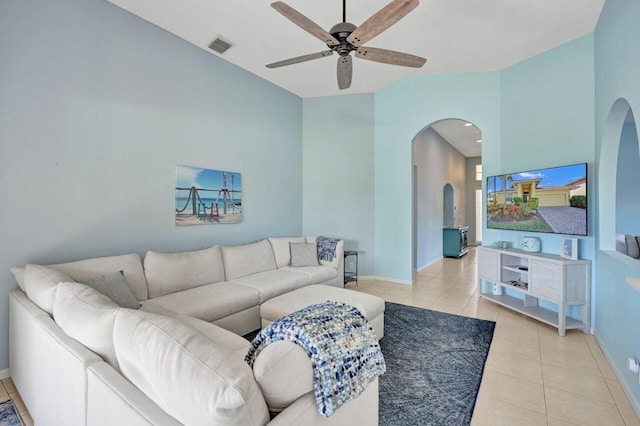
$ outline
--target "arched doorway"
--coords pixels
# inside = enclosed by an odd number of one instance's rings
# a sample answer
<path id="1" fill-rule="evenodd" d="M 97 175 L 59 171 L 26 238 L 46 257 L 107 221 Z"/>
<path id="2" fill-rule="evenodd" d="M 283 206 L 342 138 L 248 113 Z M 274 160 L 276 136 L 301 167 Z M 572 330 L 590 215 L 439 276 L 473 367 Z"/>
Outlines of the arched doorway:
<path id="1" fill-rule="evenodd" d="M 412 256 L 414 271 L 419 271 L 442 257 L 443 227 L 463 225 L 471 226 L 469 234 L 475 236 L 475 229 L 481 221 L 476 221 L 476 216 L 482 212 L 476 210 L 477 191 L 482 191 L 482 175 L 476 173 L 481 164 L 482 138 L 480 129 L 466 120 L 451 118 L 433 122 L 422 129 L 412 140 Z"/>

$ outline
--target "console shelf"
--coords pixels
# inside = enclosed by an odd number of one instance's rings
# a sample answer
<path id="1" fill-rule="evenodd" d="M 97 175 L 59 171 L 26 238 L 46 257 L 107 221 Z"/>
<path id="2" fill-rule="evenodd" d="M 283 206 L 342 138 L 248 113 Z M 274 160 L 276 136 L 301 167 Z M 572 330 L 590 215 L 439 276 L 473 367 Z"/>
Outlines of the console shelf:
<path id="1" fill-rule="evenodd" d="M 560 336 L 565 336 L 565 329 L 580 329 L 588 333 L 590 322 L 590 260 L 571 260 L 550 254 L 525 252 L 517 249 L 501 249 L 486 247 L 478 247 L 478 289 L 481 297 L 557 328 Z M 524 295 L 522 299 L 508 295 L 499 295 L 483 290 L 483 280 Z M 583 316 L 582 321 L 566 316 L 566 307 L 574 305 L 583 306 Z M 558 305 L 558 312 L 553 311 L 539 306 L 539 299 Z"/>

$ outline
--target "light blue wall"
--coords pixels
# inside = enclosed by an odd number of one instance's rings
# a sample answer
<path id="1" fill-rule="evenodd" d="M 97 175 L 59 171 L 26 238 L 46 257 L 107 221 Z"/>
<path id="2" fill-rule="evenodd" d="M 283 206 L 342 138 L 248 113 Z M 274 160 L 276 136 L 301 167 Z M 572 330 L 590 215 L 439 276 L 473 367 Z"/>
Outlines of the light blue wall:
<path id="1" fill-rule="evenodd" d="M 484 143 L 483 160 L 493 169 L 498 169 L 500 152 L 500 94 L 498 73 L 478 73 L 474 74 L 456 74 L 413 77 L 375 93 L 375 209 L 376 275 L 410 283 L 412 279 L 412 189 L 412 153 L 411 142 L 424 127 L 438 120 L 449 118 L 458 118 L 472 122 L 482 131 Z"/>
<path id="2" fill-rule="evenodd" d="M 614 228 L 609 226 L 615 219 L 615 201 L 607 193 L 615 193 L 616 161 L 622 121 L 630 105 L 636 116 L 640 108 L 640 86 L 638 78 L 640 59 L 638 52 L 638 41 L 640 37 L 640 3 L 636 0 L 607 0 L 595 31 L 596 116 L 596 147 L 598 154 L 599 192 L 603 202 L 599 206 L 598 213 L 601 219 L 596 256 L 596 331 L 598 339 L 622 379 L 622 384 L 633 397 L 636 410 L 640 407 L 640 389 L 637 376 L 626 370 L 625 361 L 628 356 L 640 357 L 640 294 L 625 282 L 626 277 L 640 278 L 640 262 L 619 254 L 613 251 Z M 616 107 L 610 116 L 613 104 L 626 106 L 623 112 Z M 622 98 L 629 102 L 615 102 Z"/>
<path id="3" fill-rule="evenodd" d="M 446 184 L 450 184 L 453 189 L 453 201 L 451 212 L 455 225 L 465 225 L 466 196 L 465 175 L 465 158 L 435 131 L 429 127 L 418 134 L 413 142 L 413 164 L 417 166 L 418 177 L 417 182 L 417 224 L 416 228 L 417 236 L 417 270 L 421 269 L 443 257 L 443 246 L 444 202 L 443 189 Z"/>
<path id="4" fill-rule="evenodd" d="M 640 158 L 636 125 L 631 123 L 624 125 L 621 133 L 617 167 L 616 198 L 616 232 L 619 234 L 640 234 L 640 197 L 637 196 L 638 190 L 638 183 L 640 183 Z"/>
<path id="5" fill-rule="evenodd" d="M 143 254 L 148 249 L 172 251 L 195 249 L 211 245 L 247 242 L 271 235 L 299 235 L 302 230 L 302 143 L 302 99 L 191 45 L 103 0 L 62 0 L 54 2 L 23 0 L 0 2 L 0 192 L 4 204 L 0 211 L 0 370 L 8 367 L 8 291 L 17 285 L 8 269 L 27 262 L 50 263 L 96 256 L 136 252 Z M 175 166 L 179 164 L 242 172 L 244 220 L 238 225 L 175 227 L 174 221 Z"/>
<path id="6" fill-rule="evenodd" d="M 471 157 L 465 159 L 466 175 L 466 202 L 465 223 L 469 226 L 468 239 L 468 244 L 477 244 L 482 242 L 477 240 L 476 237 L 477 230 L 476 223 L 476 189 L 482 189 L 482 184 L 484 177 L 478 181 L 476 179 L 476 166 L 482 164 L 482 157 Z M 481 210 L 481 217 L 483 214 L 483 210 Z M 480 223 L 483 223 L 481 219 Z"/>
<path id="7" fill-rule="evenodd" d="M 593 35 L 587 35 L 506 69 L 501 72 L 501 116 L 502 162 L 500 170 L 493 170 L 488 167 L 482 169 L 486 176 L 579 163 L 588 163 L 588 196 L 591 208 L 588 213 L 589 237 L 578 237 L 580 258 L 593 260 L 595 243 L 595 180 L 594 103 Z M 497 240 L 511 241 L 518 248 L 522 236 L 532 234 L 527 232 L 501 231 L 492 229 L 485 231 L 483 238 L 485 245 Z M 553 234 L 533 233 L 541 239 L 543 252 L 560 254 L 561 235 Z"/>
<path id="8" fill-rule="evenodd" d="M 303 105 L 303 232 L 307 235 L 323 235 L 339 237 L 345 240 L 345 249 L 358 250 L 359 274 L 365 276 L 373 274 L 375 253 L 374 238 L 374 143 L 374 98 L 372 94 L 304 99 Z"/>
<path id="9" fill-rule="evenodd" d="M 497 170 L 483 164 L 483 175 L 488 176 L 579 163 L 588 163 L 588 198 L 589 202 L 588 221 L 589 229 L 587 237 L 579 237 L 579 258 L 593 260 L 595 256 L 595 206 L 596 188 L 594 128 L 594 74 L 593 35 L 587 35 L 501 71 L 501 167 Z M 518 248 L 523 235 L 534 235 L 540 238 L 542 252 L 560 254 L 561 238 L 565 235 L 485 229 L 482 243 L 486 245 L 498 240 L 510 241 Z M 580 319 L 581 309 L 574 308 L 568 310 L 569 315 Z M 555 305 L 540 303 L 544 307 L 557 310 Z"/>

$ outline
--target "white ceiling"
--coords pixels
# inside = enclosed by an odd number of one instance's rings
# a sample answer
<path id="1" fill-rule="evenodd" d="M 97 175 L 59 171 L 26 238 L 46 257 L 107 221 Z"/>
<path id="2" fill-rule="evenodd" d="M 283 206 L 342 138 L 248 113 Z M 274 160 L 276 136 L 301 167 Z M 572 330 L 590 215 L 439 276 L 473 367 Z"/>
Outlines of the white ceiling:
<path id="1" fill-rule="evenodd" d="M 419 69 L 388 65 L 354 58 L 353 82 L 350 89 L 339 91 L 336 79 L 336 64 L 338 55 L 280 68 L 266 69 L 265 64 L 328 49 L 326 45 L 301 29 L 270 7 L 270 0 L 107 0 L 199 47 L 271 82 L 303 98 L 312 97 L 374 92 L 412 75 L 493 71 L 500 70 L 593 31 L 605 0 L 423 0 L 419 6 L 396 24 L 365 45 L 396 50 L 428 58 L 426 65 Z M 439 134 L 466 157 L 481 156 L 480 130 L 475 127 L 464 127 L 462 120 L 445 120 L 432 126 Z M 284 0 L 287 4 L 327 30 L 342 20 L 342 0 Z M 347 21 L 359 25 L 392 0 L 347 0 Z M 232 47 L 221 56 L 207 47 L 218 35 L 231 42 Z"/>
<path id="2" fill-rule="evenodd" d="M 482 143 L 480 142 L 482 138 L 481 131 L 474 125 L 463 120 L 455 119 L 445 119 L 432 124 L 431 128 L 437 132 L 444 139 L 456 149 L 465 157 L 481 157 L 482 153 Z M 471 124 L 469 127 L 465 124 Z"/>
<path id="3" fill-rule="evenodd" d="M 493 71 L 502 69 L 593 31 L 605 0 L 425 0 L 407 16 L 382 34 L 368 42 L 367 46 L 397 50 L 428 58 L 427 64 L 419 69 L 388 65 L 354 58 L 353 82 L 350 89 L 339 91 L 336 80 L 337 55 L 281 68 L 267 69 L 265 64 L 306 54 L 327 50 L 327 46 L 301 29 L 270 7 L 270 0 L 108 0 L 115 4 L 215 55 L 207 46 L 219 35 L 230 41 L 233 45 L 222 58 L 303 98 L 344 94 L 371 93 L 412 75 Z M 287 4 L 327 30 L 342 19 L 342 0 L 284 0 Z M 359 25 L 392 0 L 347 0 L 347 21 Z"/>

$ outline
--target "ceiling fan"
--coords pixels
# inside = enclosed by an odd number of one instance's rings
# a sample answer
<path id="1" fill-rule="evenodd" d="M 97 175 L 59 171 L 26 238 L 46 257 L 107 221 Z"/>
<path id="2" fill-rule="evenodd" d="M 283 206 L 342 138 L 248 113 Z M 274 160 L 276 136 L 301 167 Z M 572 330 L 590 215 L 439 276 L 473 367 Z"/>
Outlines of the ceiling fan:
<path id="1" fill-rule="evenodd" d="M 394 0 L 369 18 L 359 27 L 346 21 L 346 0 L 343 0 L 343 22 L 334 25 L 328 32 L 299 12 L 284 3 L 279 1 L 271 4 L 274 9 L 307 32 L 319 39 L 328 46 L 329 50 L 296 57 L 266 65 L 267 68 L 275 68 L 290 65 L 333 55 L 334 52 L 338 53 L 337 74 L 338 85 L 340 90 L 350 88 L 352 77 L 352 60 L 350 53 L 355 50 L 355 56 L 359 58 L 388 64 L 419 68 L 426 62 L 425 58 L 396 51 L 363 46 L 363 44 L 374 38 L 397 22 L 418 6 L 420 0 Z"/>

